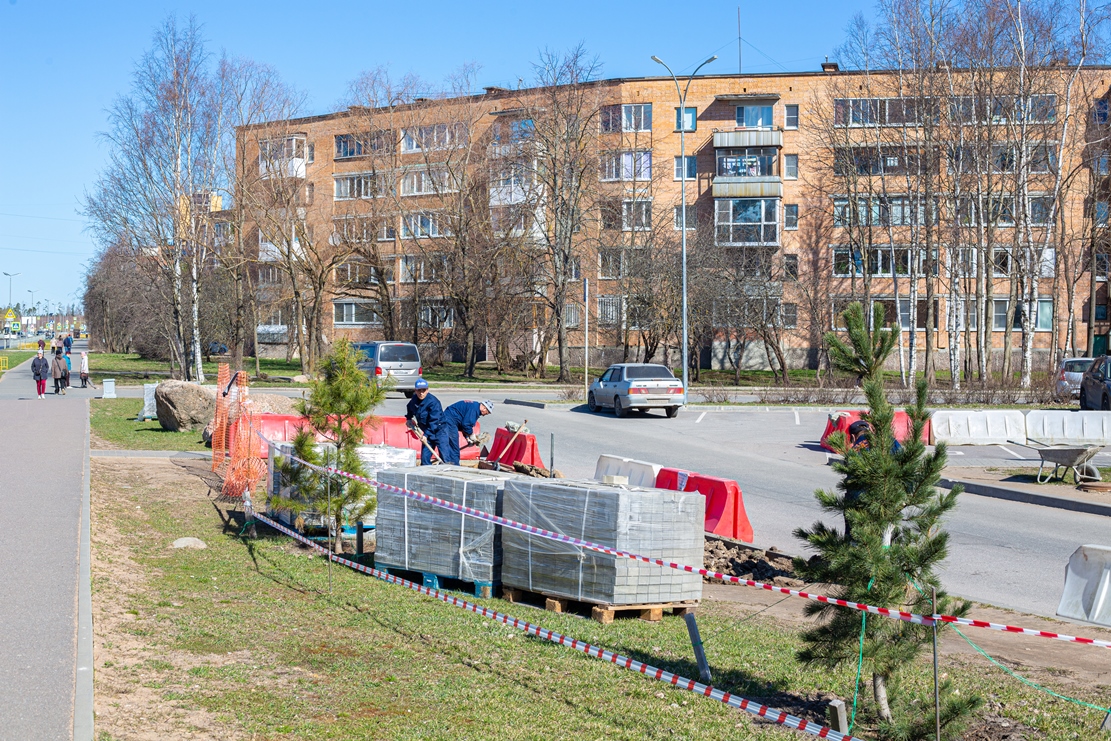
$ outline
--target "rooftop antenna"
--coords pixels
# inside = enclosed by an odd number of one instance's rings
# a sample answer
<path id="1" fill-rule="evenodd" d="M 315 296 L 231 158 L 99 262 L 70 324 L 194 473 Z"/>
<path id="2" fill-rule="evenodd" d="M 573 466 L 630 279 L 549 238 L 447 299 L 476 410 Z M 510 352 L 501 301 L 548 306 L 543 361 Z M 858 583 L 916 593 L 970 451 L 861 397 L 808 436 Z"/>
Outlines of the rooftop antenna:
<path id="1" fill-rule="evenodd" d="M 738 74 L 742 74 L 742 47 L 741 24 L 741 13 L 740 6 L 737 6 L 737 16 L 738 38 Z"/>

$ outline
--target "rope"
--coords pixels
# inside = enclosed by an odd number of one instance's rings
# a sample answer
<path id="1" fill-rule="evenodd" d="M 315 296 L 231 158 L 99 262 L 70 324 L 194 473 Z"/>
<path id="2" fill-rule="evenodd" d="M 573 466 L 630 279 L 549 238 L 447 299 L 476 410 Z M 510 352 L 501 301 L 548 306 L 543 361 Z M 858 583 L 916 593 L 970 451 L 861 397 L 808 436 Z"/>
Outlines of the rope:
<path id="1" fill-rule="evenodd" d="M 860 683 L 862 672 L 864 640 L 865 636 L 867 612 L 863 612 L 859 640 L 858 665 L 856 675 L 854 690 L 852 710 L 849 726 L 850 734 L 855 724 L 855 717 L 857 712 Z M 867 589 L 870 591 L 876 578 L 872 577 L 869 582 Z"/>

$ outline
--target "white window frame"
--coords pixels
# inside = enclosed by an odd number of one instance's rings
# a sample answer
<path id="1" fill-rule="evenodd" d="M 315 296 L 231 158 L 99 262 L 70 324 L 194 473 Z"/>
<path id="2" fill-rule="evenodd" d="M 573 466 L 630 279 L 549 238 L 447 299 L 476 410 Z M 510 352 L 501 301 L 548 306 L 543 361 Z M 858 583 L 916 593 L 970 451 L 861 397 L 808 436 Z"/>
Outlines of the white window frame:
<path id="1" fill-rule="evenodd" d="M 451 236 L 450 229 L 441 223 L 440 213 L 436 212 L 419 212 L 406 214 L 402 220 L 402 237 L 419 239 L 444 237 Z"/>
<path id="2" fill-rule="evenodd" d="M 449 183 L 450 178 L 447 170 L 435 168 L 421 168 L 406 171 L 401 175 L 401 196 L 412 196 L 433 195 L 451 190 Z"/>
<path id="3" fill-rule="evenodd" d="M 467 126 L 461 122 L 446 122 L 413 127 L 402 130 L 401 143 L 401 152 L 408 153 L 443 150 L 465 146 L 468 139 Z"/>
<path id="4" fill-rule="evenodd" d="M 650 182 L 652 177 L 652 150 L 640 149 L 634 150 L 619 150 L 604 152 L 601 157 L 600 180 L 606 182 L 615 181 Z"/>
<path id="5" fill-rule="evenodd" d="M 640 231 L 650 231 L 652 227 L 652 201 L 648 199 L 630 199 L 622 201 L 622 230 L 627 232 Z"/>
<path id="6" fill-rule="evenodd" d="M 363 301 L 338 300 L 333 302 L 333 324 L 338 327 L 363 326 L 379 326 L 383 324 L 382 317 L 374 307 L 375 303 Z M 364 321 L 357 321 L 356 314 L 357 307 L 366 307 L 370 314 L 369 319 L 364 316 Z M 342 318 L 336 318 L 338 312 L 342 312 Z"/>
<path id="7" fill-rule="evenodd" d="M 799 154 L 784 154 L 784 161 L 783 176 L 785 180 L 797 180 L 799 176 Z"/>
<path id="8" fill-rule="evenodd" d="M 791 231 L 798 230 L 799 208 L 799 204 L 783 204 L 784 224 L 784 231 Z M 790 215 L 793 210 L 793 223 Z"/>
<path id="9" fill-rule="evenodd" d="M 774 126 L 774 105 L 757 105 L 740 105 L 735 108 L 735 124 L 739 128 L 758 130 L 772 130 Z"/>
<path id="10" fill-rule="evenodd" d="M 433 329 L 437 330 L 450 329 L 454 328 L 454 308 L 443 298 L 423 299 L 419 306 L 419 320 L 420 326 L 426 329 Z"/>
<path id="11" fill-rule="evenodd" d="M 799 104 L 788 104 L 784 106 L 784 113 L 785 117 L 784 122 L 784 128 L 787 130 L 795 130 L 799 129 Z M 792 117 L 794 121 L 792 126 Z"/>
<path id="12" fill-rule="evenodd" d="M 695 204 L 687 204 L 686 221 L 686 228 L 688 231 L 697 229 L 696 208 Z M 674 207 L 674 230 L 678 231 L 682 231 L 682 206 L 678 205 Z"/>
<path id="13" fill-rule="evenodd" d="M 602 295 L 597 297 L 597 315 L 599 325 L 606 326 L 613 326 L 622 324 L 622 297 L 619 295 Z"/>
<path id="14" fill-rule="evenodd" d="M 686 106 L 682 110 L 678 107 L 675 108 L 676 122 L 675 131 L 689 133 L 697 131 L 697 107 Z"/>
<path id="15" fill-rule="evenodd" d="M 367 199 L 384 197 L 386 193 L 385 178 L 382 173 L 372 172 L 362 172 L 360 173 L 347 173 L 334 175 L 334 201 L 341 201 Z"/>
<path id="16" fill-rule="evenodd" d="M 643 103 L 641 104 L 626 104 L 622 105 L 622 123 L 621 130 L 624 132 L 648 132 L 652 130 L 652 103 Z"/>
<path id="17" fill-rule="evenodd" d="M 697 155 L 685 155 L 686 167 L 686 180 L 697 180 Z M 675 156 L 673 164 L 673 181 L 679 181 L 683 180 L 683 163 L 684 157 L 679 156 Z"/>
<path id="18" fill-rule="evenodd" d="M 779 228 L 778 219 L 780 199 L 774 198 L 742 198 L 738 199 L 715 199 L 715 241 L 719 244 L 754 245 L 766 245 L 771 246 L 779 244 Z M 733 220 L 734 204 L 740 201 L 759 201 L 761 220 L 753 222 L 738 222 Z M 760 233 L 760 241 L 739 242 L 732 239 L 734 230 L 741 227 L 757 227 Z M 722 227 L 729 227 L 731 239 L 723 241 L 719 239 Z M 766 238 L 770 228 L 774 237 L 771 241 Z M 771 202 L 772 216 L 768 217 L 768 202 Z"/>
<path id="19" fill-rule="evenodd" d="M 582 322 L 581 320 L 582 308 L 579 304 L 572 302 L 564 303 L 563 316 L 563 327 L 570 329 L 580 328 Z"/>

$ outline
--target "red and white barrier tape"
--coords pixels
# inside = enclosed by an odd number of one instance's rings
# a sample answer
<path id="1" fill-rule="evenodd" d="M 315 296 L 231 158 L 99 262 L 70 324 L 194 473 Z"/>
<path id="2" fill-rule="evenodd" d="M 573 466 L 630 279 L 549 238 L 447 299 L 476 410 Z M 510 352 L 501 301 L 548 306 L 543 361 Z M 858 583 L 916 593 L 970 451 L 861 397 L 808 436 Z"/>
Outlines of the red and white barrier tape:
<path id="1" fill-rule="evenodd" d="M 697 574 L 730 582 L 878 615 L 911 623 L 929 626 L 936 622 L 962 625 L 1106 648 L 1111 648 L 1111 641 L 1107 641 L 941 614 L 923 615 L 829 597 L 710 571 L 704 568 L 677 563 L 610 548 L 577 538 L 522 523 L 417 492 L 379 482 L 332 467 L 320 467 L 293 456 L 288 457 L 315 469 L 339 475 L 420 501 L 499 525 L 540 537 L 566 543 L 589 550 Z"/>
<path id="2" fill-rule="evenodd" d="M 776 723 L 822 738 L 838 741 L 854 741 L 855 737 L 770 707 L 749 700 L 630 658 L 519 619 L 378 570 L 345 559 L 266 516 L 255 513 L 254 518 L 328 556 L 332 561 L 390 583 L 394 583 L 489 619 L 494 620 L 540 638 L 581 652 L 589 656 L 607 661 L 620 667 L 672 685 L 680 689 L 704 696 Z"/>

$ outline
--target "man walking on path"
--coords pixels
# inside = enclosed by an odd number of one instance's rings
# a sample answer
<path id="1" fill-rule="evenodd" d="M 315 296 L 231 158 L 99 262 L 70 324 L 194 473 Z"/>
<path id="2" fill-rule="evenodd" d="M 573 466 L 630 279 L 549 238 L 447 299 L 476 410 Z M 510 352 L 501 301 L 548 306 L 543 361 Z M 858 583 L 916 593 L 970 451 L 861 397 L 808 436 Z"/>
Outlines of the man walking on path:
<path id="1" fill-rule="evenodd" d="M 73 341 L 71 335 L 67 334 L 63 341 L 63 344 L 65 355 L 70 355 Z"/>
<path id="2" fill-rule="evenodd" d="M 463 400 L 450 405 L 444 413 L 444 420 L 438 442 L 438 449 L 440 456 L 445 463 L 458 465 L 460 461 L 460 450 L 457 433 L 462 432 L 469 442 L 473 443 L 474 427 L 480 417 L 489 414 L 492 410 L 494 405 L 492 401 L 486 400 L 479 402 Z"/>
<path id="3" fill-rule="evenodd" d="M 67 367 L 61 349 L 57 349 L 51 365 L 51 374 L 54 381 L 54 395 L 60 394 L 65 395 L 65 379 L 67 371 Z"/>
<path id="4" fill-rule="evenodd" d="M 406 413 L 406 424 L 419 435 L 423 434 L 427 444 L 422 446 L 421 457 L 421 465 L 432 465 L 432 452 L 431 447 L 437 444 L 441 427 L 443 426 L 443 411 L 441 403 L 434 395 L 430 394 L 428 382 L 422 378 L 417 380 L 414 385 L 414 394 L 407 404 Z"/>
<path id="5" fill-rule="evenodd" d="M 36 357 L 32 362 L 31 368 L 33 377 L 36 383 L 37 398 L 41 399 L 45 399 L 46 380 L 51 374 L 50 363 L 45 359 L 43 347 L 44 341 L 40 338 L 39 343 L 40 346 Z"/>

